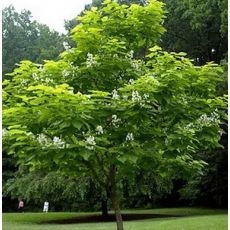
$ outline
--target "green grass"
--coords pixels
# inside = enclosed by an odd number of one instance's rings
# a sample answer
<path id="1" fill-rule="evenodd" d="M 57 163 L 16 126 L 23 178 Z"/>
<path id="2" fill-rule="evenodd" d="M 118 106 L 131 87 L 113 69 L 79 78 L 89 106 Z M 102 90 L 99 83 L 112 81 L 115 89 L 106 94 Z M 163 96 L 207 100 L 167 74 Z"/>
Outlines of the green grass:
<path id="1" fill-rule="evenodd" d="M 186 217 L 163 218 L 159 218 L 135 221 L 130 221 L 124 222 L 124 226 L 125 230 L 194 230 L 227 230 L 227 211 L 225 210 L 210 209 L 192 208 L 170 208 L 166 209 L 160 209 L 138 210 L 126 210 L 122 213 L 148 213 L 157 214 L 186 215 Z M 79 224 L 40 224 L 41 221 L 63 219 L 89 214 L 94 214 L 92 213 L 50 213 L 52 212 L 46 214 L 42 213 L 3 213 L 3 230 L 116 230 L 116 224 L 111 222 L 112 223 L 101 223 Z"/>

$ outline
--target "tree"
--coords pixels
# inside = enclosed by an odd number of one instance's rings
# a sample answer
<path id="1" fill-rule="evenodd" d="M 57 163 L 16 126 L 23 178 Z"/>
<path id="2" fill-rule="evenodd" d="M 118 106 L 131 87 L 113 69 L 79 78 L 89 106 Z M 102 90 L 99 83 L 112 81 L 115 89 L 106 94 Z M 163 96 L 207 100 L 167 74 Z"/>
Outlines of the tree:
<path id="1" fill-rule="evenodd" d="M 100 189 L 89 177 L 85 176 L 78 177 L 78 178 L 65 175 L 59 172 L 44 172 L 44 170 L 37 171 L 33 171 L 29 173 L 25 174 L 27 170 L 20 168 L 14 176 L 14 177 L 9 179 L 6 183 L 3 184 L 3 197 L 10 197 L 13 199 L 18 199 L 18 197 L 23 197 L 23 199 L 27 204 L 27 208 L 34 210 L 41 209 L 45 200 L 48 200 L 50 204 L 50 209 L 57 211 L 64 210 L 73 211 L 88 211 L 93 209 L 93 206 L 95 206 L 94 211 L 96 207 L 100 205 L 101 193 Z"/>
<path id="2" fill-rule="evenodd" d="M 31 60 L 35 62 L 41 63 L 44 59 L 55 59 L 59 56 L 57 55 L 64 50 L 62 43 L 63 43 L 64 39 L 63 35 L 59 35 L 57 31 L 51 31 L 47 26 L 32 20 L 32 16 L 30 11 L 24 10 L 19 13 L 15 11 L 14 7 L 11 4 L 11 6 L 4 8 L 2 12 L 3 18 L 3 51 L 2 49 L 3 57 L 3 76 L 7 73 L 11 72 L 15 68 L 15 64 L 20 62 L 21 60 L 26 59 Z"/>
<path id="3" fill-rule="evenodd" d="M 184 0 L 179 1 L 173 0 L 165 0 L 166 8 L 168 16 L 164 23 L 167 32 L 162 38 L 161 44 L 166 50 L 179 52 L 180 50 L 188 53 L 189 57 L 195 59 L 198 65 L 202 65 L 209 61 L 215 61 L 216 63 L 220 63 L 221 59 L 225 58 L 227 51 L 227 20 L 226 22 L 227 15 L 226 8 L 227 0 L 210 0 L 206 1 Z"/>
<path id="4" fill-rule="evenodd" d="M 42 66 L 24 60 L 12 74 L 12 81 L 3 81 L 3 132 L 4 146 L 8 153 L 14 155 L 20 164 L 26 164 L 32 169 L 39 169 L 44 168 L 51 171 L 60 171 L 70 175 L 89 174 L 100 186 L 106 195 L 111 199 L 115 213 L 118 230 L 123 230 L 122 218 L 120 209 L 121 189 L 121 182 L 124 177 L 131 180 L 137 171 L 142 167 L 157 175 L 159 182 L 165 178 L 189 178 L 191 174 L 199 173 L 205 163 L 194 158 L 194 153 L 201 149 L 207 149 L 221 146 L 219 142 L 221 129 L 220 125 L 226 117 L 225 113 L 226 103 L 223 97 L 216 97 L 216 86 L 220 79 L 221 68 L 211 62 L 203 67 L 194 66 L 190 60 L 186 58 L 184 53 L 168 53 L 161 50 L 158 46 L 154 46 L 164 31 L 162 24 L 163 17 L 162 3 L 152 0 L 147 6 L 134 5 L 128 6 L 109 1 L 104 1 L 104 7 L 100 9 L 93 8 L 80 18 L 81 22 L 73 31 L 72 37 L 77 44 L 77 48 L 68 49 L 63 53 L 59 61 L 48 61 Z M 147 56 L 143 59 L 138 59 L 139 52 L 145 47 Z"/>
<path id="5" fill-rule="evenodd" d="M 43 60 L 48 59 L 57 59 L 60 52 L 64 50 L 63 43 L 64 39 L 64 35 L 59 35 L 58 32 L 52 31 L 45 25 L 39 23 L 33 20 L 32 21 L 32 16 L 30 11 L 24 10 L 19 13 L 15 10 L 12 5 L 7 7 L 2 10 L 3 22 L 3 46 L 2 53 L 3 63 L 2 74 L 4 79 L 7 76 L 4 74 L 11 72 L 15 68 L 15 64 L 19 63 L 22 59 L 26 59 L 34 61 L 38 63 L 43 63 Z M 8 179 L 12 178 L 14 174 L 18 169 L 13 159 L 5 153 L 3 153 L 3 184 L 5 184 Z M 9 208 L 9 198 L 4 196 L 3 204 L 3 208 Z M 4 205 L 7 204 L 7 207 Z"/>
<path id="6" fill-rule="evenodd" d="M 85 7 L 84 11 L 81 12 L 78 16 L 81 16 L 85 13 L 83 12 L 91 9 L 89 8 L 93 7 L 102 8 L 103 6 L 103 0 L 93 0 L 91 4 L 89 4 L 85 5 Z M 68 31 L 69 35 L 71 31 L 79 22 L 77 18 L 77 17 L 70 20 L 65 20 L 65 29 Z M 144 0 L 118 0 L 117 2 L 120 4 L 125 4 L 130 5 L 135 3 L 136 4 L 145 5 L 146 3 L 146 1 Z"/>

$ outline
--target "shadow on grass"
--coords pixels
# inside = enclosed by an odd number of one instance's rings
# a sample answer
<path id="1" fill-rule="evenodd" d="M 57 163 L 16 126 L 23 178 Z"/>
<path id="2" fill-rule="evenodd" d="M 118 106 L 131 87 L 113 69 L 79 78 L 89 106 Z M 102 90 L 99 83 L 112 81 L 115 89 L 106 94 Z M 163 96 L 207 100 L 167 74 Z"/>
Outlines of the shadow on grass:
<path id="1" fill-rule="evenodd" d="M 114 214 L 109 214 L 108 216 L 96 215 L 79 216 L 77 217 L 59 220 L 43 221 L 45 222 L 39 223 L 42 224 L 68 224 L 87 223 L 108 222 L 113 222 L 115 221 L 115 217 Z M 159 218 L 166 218 L 185 217 L 182 215 L 174 215 L 156 214 L 124 214 L 122 215 L 123 221 L 125 221 L 142 220 L 146 219 Z"/>

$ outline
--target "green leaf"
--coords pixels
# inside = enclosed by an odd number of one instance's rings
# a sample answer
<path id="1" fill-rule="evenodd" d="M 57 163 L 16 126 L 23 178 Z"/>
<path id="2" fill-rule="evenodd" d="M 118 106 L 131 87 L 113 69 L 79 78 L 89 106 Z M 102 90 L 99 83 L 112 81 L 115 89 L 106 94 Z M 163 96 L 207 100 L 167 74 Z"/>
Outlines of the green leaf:
<path id="1" fill-rule="evenodd" d="M 72 121 L 72 125 L 79 130 L 80 130 L 83 125 L 83 123 L 78 120 L 74 121 Z"/>

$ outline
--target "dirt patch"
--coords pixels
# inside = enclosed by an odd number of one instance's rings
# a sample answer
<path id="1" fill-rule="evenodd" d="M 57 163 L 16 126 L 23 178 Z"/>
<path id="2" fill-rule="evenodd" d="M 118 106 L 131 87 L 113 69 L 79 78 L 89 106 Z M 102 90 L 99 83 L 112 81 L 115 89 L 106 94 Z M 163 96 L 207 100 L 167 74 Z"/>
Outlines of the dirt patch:
<path id="1" fill-rule="evenodd" d="M 69 224 L 84 223 L 88 223 L 107 222 L 113 222 L 115 221 L 115 217 L 114 214 L 109 214 L 108 216 L 96 215 L 80 216 L 72 218 L 65 219 L 59 220 L 55 220 L 43 222 L 41 223 L 45 224 Z M 123 221 L 142 220 L 146 219 L 159 218 L 181 217 L 183 216 L 173 215 L 155 214 L 122 214 Z"/>

